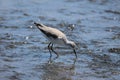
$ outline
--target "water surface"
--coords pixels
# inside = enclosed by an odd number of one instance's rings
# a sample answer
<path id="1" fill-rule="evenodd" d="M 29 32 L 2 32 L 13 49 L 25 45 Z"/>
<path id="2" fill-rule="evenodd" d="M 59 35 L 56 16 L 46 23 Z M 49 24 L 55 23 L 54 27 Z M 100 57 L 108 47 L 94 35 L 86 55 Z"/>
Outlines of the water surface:
<path id="1" fill-rule="evenodd" d="M 119 80 L 120 78 L 120 5 L 119 7 L 120 1 L 118 0 L 58 0 L 28 0 L 30 1 L 22 0 L 0 0 L 0 80 Z M 40 32 L 33 24 L 34 21 L 42 23 L 55 28 L 59 29 L 65 33 L 69 39 L 77 43 L 78 48 L 77 50 L 78 59 L 75 61 L 74 59 L 75 57 L 72 50 L 64 48 L 60 48 L 59 46 L 55 46 L 55 50 L 59 53 L 60 57 L 54 60 L 55 54 L 53 54 L 52 58 L 52 63 L 48 63 L 50 62 L 49 56 L 49 52 L 47 48 L 48 42 Z"/>

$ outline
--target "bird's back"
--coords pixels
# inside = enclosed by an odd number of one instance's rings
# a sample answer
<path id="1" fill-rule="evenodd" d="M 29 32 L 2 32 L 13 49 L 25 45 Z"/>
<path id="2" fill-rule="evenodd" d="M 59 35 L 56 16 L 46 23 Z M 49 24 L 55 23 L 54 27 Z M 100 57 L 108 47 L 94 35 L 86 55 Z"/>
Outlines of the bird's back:
<path id="1" fill-rule="evenodd" d="M 41 32 L 45 34 L 47 37 L 58 38 L 66 38 L 66 35 L 64 33 L 57 29 L 56 28 L 48 27 L 42 24 L 35 23 L 35 24 Z"/>

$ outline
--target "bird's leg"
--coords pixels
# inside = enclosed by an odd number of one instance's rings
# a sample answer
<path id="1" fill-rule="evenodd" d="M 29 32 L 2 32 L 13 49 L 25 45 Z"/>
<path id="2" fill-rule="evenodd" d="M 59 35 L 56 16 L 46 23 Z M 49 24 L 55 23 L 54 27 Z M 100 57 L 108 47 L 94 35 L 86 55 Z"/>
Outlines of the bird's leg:
<path id="1" fill-rule="evenodd" d="M 49 57 L 48 64 L 51 64 L 53 62 L 51 58 L 52 57 Z"/>
<path id="2" fill-rule="evenodd" d="M 50 54 L 50 59 L 52 57 L 51 48 L 50 44 L 51 46 L 51 41 L 48 45 L 48 47 Z"/>
<path id="3" fill-rule="evenodd" d="M 73 49 L 74 54 L 75 54 L 77 60 L 77 55 L 75 49 Z"/>
<path id="4" fill-rule="evenodd" d="M 53 47 L 53 43 L 51 46 L 51 50 L 57 55 L 56 59 L 57 58 L 59 57 L 58 53 L 54 51 Z"/>

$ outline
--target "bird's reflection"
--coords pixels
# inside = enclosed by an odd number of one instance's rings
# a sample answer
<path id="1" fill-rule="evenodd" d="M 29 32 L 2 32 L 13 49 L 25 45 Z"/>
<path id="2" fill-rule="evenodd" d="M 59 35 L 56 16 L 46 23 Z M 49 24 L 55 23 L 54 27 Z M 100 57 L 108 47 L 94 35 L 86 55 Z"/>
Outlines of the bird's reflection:
<path id="1" fill-rule="evenodd" d="M 58 57 L 52 58 L 52 56 L 50 56 L 48 62 L 48 64 L 50 64 L 54 62 Z"/>
<path id="2" fill-rule="evenodd" d="M 58 57 L 52 58 L 52 56 L 50 56 L 48 61 L 48 65 L 49 64 L 53 63 L 57 58 L 58 60 Z M 73 65 L 75 66 L 77 59 L 78 58 L 74 58 L 72 64 Z"/>
<path id="3" fill-rule="evenodd" d="M 76 59 L 75 58 L 72 64 L 66 64 L 63 62 L 56 62 L 52 59 L 51 58 L 50 56 L 48 63 L 44 65 L 43 64 L 43 69 L 44 73 L 42 75 L 42 79 L 45 80 L 49 80 L 47 79 L 52 80 L 64 80 L 62 79 L 67 80 L 72 80 L 72 76 L 75 75 L 76 75 L 75 68 Z"/>

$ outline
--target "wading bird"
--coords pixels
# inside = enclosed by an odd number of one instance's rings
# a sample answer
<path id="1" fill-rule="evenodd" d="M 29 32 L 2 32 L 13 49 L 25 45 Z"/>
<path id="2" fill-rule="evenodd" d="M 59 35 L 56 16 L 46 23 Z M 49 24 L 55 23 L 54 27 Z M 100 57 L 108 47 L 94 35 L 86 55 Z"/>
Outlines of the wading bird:
<path id="1" fill-rule="evenodd" d="M 53 44 L 57 44 L 70 47 L 71 48 L 72 48 L 77 59 L 77 55 L 75 50 L 76 46 L 76 44 L 72 41 L 68 40 L 65 34 L 59 30 L 55 28 L 50 27 L 43 25 L 44 24 L 34 22 L 34 23 L 37 27 L 44 35 L 50 42 L 48 45 L 48 48 L 50 53 L 50 57 L 52 57 L 52 55 L 51 51 L 53 51 L 57 56 L 58 57 L 59 56 L 57 52 L 55 50 L 54 52 L 53 45 Z"/>

